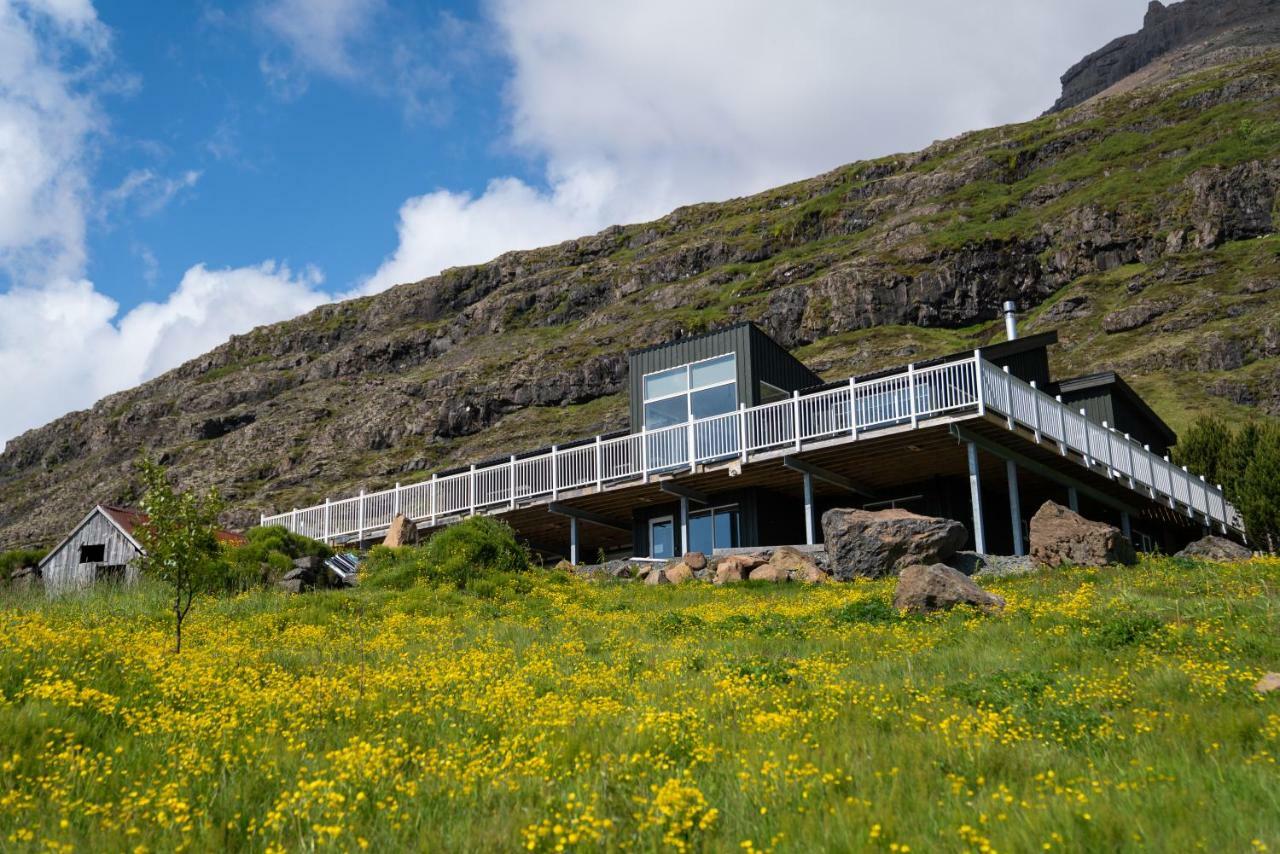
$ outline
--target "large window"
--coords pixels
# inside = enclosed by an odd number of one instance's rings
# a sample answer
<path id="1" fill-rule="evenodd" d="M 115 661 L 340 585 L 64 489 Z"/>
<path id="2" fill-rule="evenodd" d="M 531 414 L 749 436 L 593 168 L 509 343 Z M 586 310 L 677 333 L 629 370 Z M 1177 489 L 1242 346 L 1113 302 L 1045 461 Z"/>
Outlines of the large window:
<path id="1" fill-rule="evenodd" d="M 647 430 L 656 430 L 687 422 L 690 418 L 701 419 L 732 412 L 737 407 L 736 358 L 733 353 L 722 356 L 646 375 L 643 379 L 644 423 Z"/>
<path id="2" fill-rule="evenodd" d="M 737 504 L 690 513 L 688 521 L 689 546 L 685 551 L 699 551 L 710 555 L 717 549 L 733 548 L 740 545 L 739 522 L 739 509 Z"/>

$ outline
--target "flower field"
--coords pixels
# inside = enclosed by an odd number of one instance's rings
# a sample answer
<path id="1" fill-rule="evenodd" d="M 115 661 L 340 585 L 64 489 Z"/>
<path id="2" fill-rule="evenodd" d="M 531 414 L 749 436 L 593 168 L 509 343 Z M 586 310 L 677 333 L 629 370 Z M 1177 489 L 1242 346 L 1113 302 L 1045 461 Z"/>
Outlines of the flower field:
<path id="1" fill-rule="evenodd" d="M 512 577 L 477 594 L 427 586 L 294 596 L 259 593 L 199 602 L 187 626 L 183 654 L 175 658 L 160 592 L 145 587 L 56 601 L 12 597 L 0 603 L 0 848 L 13 851 L 332 850 L 951 851 L 1280 850 L 1280 696 L 1252 690 L 1262 673 L 1280 669 L 1280 560 L 1222 566 L 1164 559 L 1130 569 L 1072 570 L 984 582 L 1010 601 L 1003 617 L 960 612 L 925 618 L 901 616 L 891 609 L 892 581 L 820 586 L 661 586 L 587 582 L 543 571 Z"/>

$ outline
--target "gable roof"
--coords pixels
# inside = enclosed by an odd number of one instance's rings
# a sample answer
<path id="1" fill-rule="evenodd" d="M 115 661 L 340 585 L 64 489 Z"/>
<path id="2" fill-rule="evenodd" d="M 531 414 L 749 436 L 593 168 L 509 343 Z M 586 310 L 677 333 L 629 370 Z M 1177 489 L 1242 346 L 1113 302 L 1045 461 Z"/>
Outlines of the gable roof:
<path id="1" fill-rule="evenodd" d="M 134 509 L 102 504 L 95 506 L 66 536 L 40 560 L 38 566 L 42 567 L 52 556 L 58 552 L 97 514 L 101 514 L 117 528 L 141 554 L 144 550 L 135 535 L 136 528 L 145 523 L 149 517 L 144 513 Z M 244 544 L 247 540 L 241 535 L 227 530 L 219 529 L 215 534 L 216 540 L 225 545 L 232 546 Z"/>

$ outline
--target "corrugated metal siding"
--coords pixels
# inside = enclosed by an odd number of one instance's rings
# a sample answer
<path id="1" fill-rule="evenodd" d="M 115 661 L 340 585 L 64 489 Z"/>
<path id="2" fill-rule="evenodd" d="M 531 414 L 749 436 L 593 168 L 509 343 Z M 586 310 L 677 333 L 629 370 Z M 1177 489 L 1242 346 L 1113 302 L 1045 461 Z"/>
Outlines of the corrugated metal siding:
<path id="1" fill-rule="evenodd" d="M 750 406 L 758 405 L 763 398 L 760 382 L 766 382 L 789 392 L 803 389 L 821 384 L 821 378 L 765 333 L 753 326 L 748 328 L 749 332 L 750 359 L 752 368 Z"/>
<path id="2" fill-rule="evenodd" d="M 54 592 L 87 587 L 94 582 L 97 569 L 102 566 L 123 564 L 127 566 L 125 579 L 127 584 L 135 582 L 138 574 L 136 566 L 133 562 L 139 553 L 135 547 L 114 524 L 103 515 L 101 511 L 97 511 L 62 547 L 49 557 L 42 567 L 43 580 L 47 591 Z M 104 545 L 104 560 L 100 562 L 79 563 L 80 545 Z"/>

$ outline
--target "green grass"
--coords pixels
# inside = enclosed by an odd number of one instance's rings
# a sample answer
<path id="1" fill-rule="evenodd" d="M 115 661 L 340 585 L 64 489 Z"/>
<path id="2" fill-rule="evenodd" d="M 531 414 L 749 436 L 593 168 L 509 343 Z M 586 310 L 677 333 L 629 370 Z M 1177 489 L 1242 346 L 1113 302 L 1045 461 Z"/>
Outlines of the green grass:
<path id="1" fill-rule="evenodd" d="M 1002 851 L 1251 850 L 1280 844 L 1280 697 L 1251 689 L 1263 672 L 1280 669 L 1280 560 L 1221 565 L 1153 558 L 1132 569 L 1077 569 L 983 582 L 1010 600 L 1002 617 L 960 611 L 928 618 L 904 617 L 891 608 L 892 581 L 821 586 L 658 587 L 582 581 L 540 570 L 460 592 L 455 586 L 284 595 L 256 594 L 201 602 L 193 612 L 182 657 L 167 654 L 165 600 L 155 588 L 99 592 L 52 602 L 34 597 L 9 598 L 0 617 L 0 848 L 30 852 L 66 845 L 88 850 L 271 849 L 556 850 L 827 850 Z"/>

